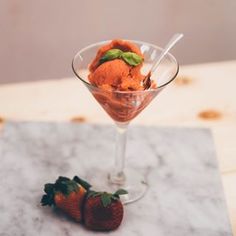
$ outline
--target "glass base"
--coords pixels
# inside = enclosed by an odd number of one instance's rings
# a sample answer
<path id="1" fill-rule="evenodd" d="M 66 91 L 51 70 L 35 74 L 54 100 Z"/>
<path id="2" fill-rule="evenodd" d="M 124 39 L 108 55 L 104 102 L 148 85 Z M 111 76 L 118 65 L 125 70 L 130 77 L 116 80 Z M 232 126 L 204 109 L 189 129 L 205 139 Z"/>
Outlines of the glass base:
<path id="1" fill-rule="evenodd" d="M 124 195 L 121 195 L 120 198 L 123 204 L 128 204 L 136 201 L 140 199 L 144 196 L 148 189 L 148 186 L 146 178 L 142 173 L 136 170 L 132 169 L 127 169 L 124 176 L 123 174 L 122 177 L 122 181 L 117 181 L 117 178 L 112 174 L 108 174 L 102 171 L 100 172 L 97 171 L 95 175 L 89 175 L 88 178 L 88 182 L 92 183 L 93 184 L 92 189 L 96 191 L 104 191 L 113 193 L 119 189 L 124 189 L 128 191 L 128 194 Z"/>

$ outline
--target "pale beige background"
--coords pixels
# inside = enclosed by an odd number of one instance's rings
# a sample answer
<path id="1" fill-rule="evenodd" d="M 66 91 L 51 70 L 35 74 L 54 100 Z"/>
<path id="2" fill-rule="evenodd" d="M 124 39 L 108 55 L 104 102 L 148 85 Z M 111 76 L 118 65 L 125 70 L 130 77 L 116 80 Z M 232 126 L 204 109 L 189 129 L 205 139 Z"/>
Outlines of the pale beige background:
<path id="1" fill-rule="evenodd" d="M 72 75 L 70 65 L 72 57 L 78 49 L 96 41 L 114 38 L 126 38 L 147 41 L 163 46 L 174 32 L 183 32 L 185 36 L 184 40 L 172 52 L 178 57 L 181 64 L 185 64 L 236 59 L 236 0 L 122 0 L 116 1 L 108 0 L 12 0 L 0 0 L 0 82 L 4 83 L 8 82 L 54 78 L 58 78 Z"/>

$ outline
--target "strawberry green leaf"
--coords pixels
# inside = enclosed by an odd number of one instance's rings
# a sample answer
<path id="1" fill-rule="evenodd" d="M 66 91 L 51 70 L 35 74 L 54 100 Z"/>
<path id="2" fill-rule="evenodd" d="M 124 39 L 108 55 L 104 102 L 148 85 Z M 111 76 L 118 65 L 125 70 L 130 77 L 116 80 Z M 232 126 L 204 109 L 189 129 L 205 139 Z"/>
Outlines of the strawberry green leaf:
<path id="1" fill-rule="evenodd" d="M 128 191 L 127 191 L 123 189 L 121 189 L 117 190 L 114 194 L 115 195 L 119 195 L 117 196 L 122 195 L 128 194 Z"/>
<path id="2" fill-rule="evenodd" d="M 87 196 L 88 198 L 93 196 L 96 192 L 92 190 L 89 190 Z"/>
<path id="3" fill-rule="evenodd" d="M 136 66 L 142 63 L 142 59 L 143 61 L 142 57 L 135 53 L 131 52 L 124 52 L 123 54 L 122 52 L 121 58 L 128 64 L 132 66 Z"/>
<path id="4" fill-rule="evenodd" d="M 111 202 L 111 196 L 109 194 L 105 193 L 104 192 L 101 196 L 101 200 L 104 207 L 107 207 Z"/>
<path id="5" fill-rule="evenodd" d="M 43 195 L 41 201 L 41 203 L 43 206 L 48 205 L 48 199 L 49 201 L 48 196 L 49 195 Z"/>
<path id="6" fill-rule="evenodd" d="M 55 191 L 61 192 L 62 193 L 67 196 L 72 192 L 77 192 L 79 190 L 79 186 L 74 180 L 70 180 L 69 178 L 64 177 L 60 177 L 56 180 L 55 185 Z"/>
<path id="7" fill-rule="evenodd" d="M 60 176 L 59 176 L 57 180 L 58 182 L 69 181 L 70 179 L 66 177 Z"/>
<path id="8" fill-rule="evenodd" d="M 73 181 L 77 182 L 79 184 L 87 190 L 93 186 L 89 184 L 89 183 L 82 179 L 77 176 L 74 176 Z"/>
<path id="9" fill-rule="evenodd" d="M 46 194 L 42 196 L 41 202 L 42 206 L 50 205 L 48 206 L 50 206 L 54 204 L 54 195 L 46 195 Z"/>
<path id="10" fill-rule="evenodd" d="M 79 189 L 79 187 L 76 182 L 72 181 L 71 181 L 67 183 L 66 186 L 66 193 L 65 191 L 66 195 L 68 195 L 72 192 L 75 191 L 76 193 Z"/>
<path id="11" fill-rule="evenodd" d="M 49 183 L 44 185 L 44 189 L 45 193 L 49 194 L 53 194 L 54 192 L 54 184 Z"/>
<path id="12" fill-rule="evenodd" d="M 112 195 L 112 197 L 111 195 L 112 200 L 116 201 L 119 200 L 119 196 Z"/>
<path id="13" fill-rule="evenodd" d="M 103 193 L 99 192 L 95 192 L 93 195 L 93 197 L 99 196 Z"/>
<path id="14" fill-rule="evenodd" d="M 103 194 L 102 192 L 98 192 L 93 190 L 89 190 L 87 196 L 87 198 L 92 197 L 94 197 L 99 196 Z"/>
<path id="15" fill-rule="evenodd" d="M 93 192 L 91 191 L 87 193 L 87 198 L 90 198 L 92 196 Z"/>
<path id="16" fill-rule="evenodd" d="M 50 183 L 48 183 L 44 185 L 44 190 L 46 194 L 42 196 L 41 203 L 43 206 L 48 205 L 50 206 L 54 204 L 54 199 L 55 189 L 55 185 Z"/>

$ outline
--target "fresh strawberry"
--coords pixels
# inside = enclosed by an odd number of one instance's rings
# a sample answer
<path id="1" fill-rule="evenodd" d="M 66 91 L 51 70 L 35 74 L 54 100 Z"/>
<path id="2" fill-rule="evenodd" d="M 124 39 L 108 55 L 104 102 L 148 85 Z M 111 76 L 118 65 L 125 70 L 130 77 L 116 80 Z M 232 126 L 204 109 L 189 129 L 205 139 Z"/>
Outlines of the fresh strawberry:
<path id="1" fill-rule="evenodd" d="M 120 225 L 123 218 L 123 206 L 118 195 L 127 194 L 127 191 L 120 189 L 113 194 L 105 192 L 101 192 L 89 191 L 85 202 L 84 211 L 84 220 L 85 226 L 93 230 L 97 230 L 108 231 L 116 229 Z"/>
<path id="2" fill-rule="evenodd" d="M 47 205 L 51 206 L 55 206 L 63 211 L 75 220 L 75 221 L 80 222 L 82 219 L 82 206 L 87 190 L 92 186 L 86 182 L 78 177 L 76 175 L 72 180 L 66 177 L 62 177 L 60 176 L 53 185 L 52 183 L 45 184 L 44 190 L 46 194 L 42 196 L 41 203 L 43 206 Z"/>

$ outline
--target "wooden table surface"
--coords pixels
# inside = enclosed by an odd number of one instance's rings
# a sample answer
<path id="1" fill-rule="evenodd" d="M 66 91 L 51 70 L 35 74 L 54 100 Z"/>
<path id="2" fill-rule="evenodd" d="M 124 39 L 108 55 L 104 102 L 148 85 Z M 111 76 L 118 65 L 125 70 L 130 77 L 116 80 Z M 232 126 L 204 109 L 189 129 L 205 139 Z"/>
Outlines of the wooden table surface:
<path id="1" fill-rule="evenodd" d="M 229 214 L 234 234 L 236 234 L 236 144 L 236 72 L 236 61 L 221 62 L 184 66 L 181 66 L 178 78 L 161 93 L 131 124 L 170 126 L 207 127 L 211 129 L 214 137 L 219 165 L 222 177 Z M 0 122 L 2 127 L 5 121 L 69 121 L 73 122 L 108 123 L 112 124 L 112 120 L 108 116 L 97 103 L 80 81 L 74 78 L 66 78 L 62 79 L 55 79 L 44 81 L 17 83 L 0 85 Z"/>

